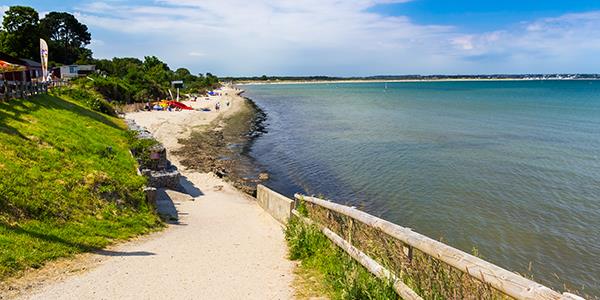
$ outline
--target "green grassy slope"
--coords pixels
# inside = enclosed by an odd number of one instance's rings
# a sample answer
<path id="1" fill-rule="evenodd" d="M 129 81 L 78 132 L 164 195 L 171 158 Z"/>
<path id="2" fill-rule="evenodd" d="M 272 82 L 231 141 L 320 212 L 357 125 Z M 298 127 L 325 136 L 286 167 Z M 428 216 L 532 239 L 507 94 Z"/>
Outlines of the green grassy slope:
<path id="1" fill-rule="evenodd" d="M 101 248 L 118 239 L 125 239 L 138 234 L 150 231 L 160 226 L 160 221 L 146 203 L 142 189 L 146 179 L 137 175 L 135 161 L 128 151 L 129 134 L 121 120 L 90 110 L 70 100 L 45 94 L 28 100 L 14 100 L 0 104 L 0 279 L 28 267 L 39 267 L 47 260 Z"/>

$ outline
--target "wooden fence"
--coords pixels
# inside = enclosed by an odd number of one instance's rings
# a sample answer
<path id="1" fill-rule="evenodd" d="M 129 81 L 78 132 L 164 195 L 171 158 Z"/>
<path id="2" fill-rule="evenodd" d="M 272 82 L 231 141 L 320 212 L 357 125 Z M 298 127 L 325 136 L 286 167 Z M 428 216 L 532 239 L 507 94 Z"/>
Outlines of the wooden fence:
<path id="1" fill-rule="evenodd" d="M 45 93 L 51 88 L 58 86 L 63 86 L 68 84 L 67 82 L 59 81 L 47 83 L 43 82 L 33 82 L 11 81 L 0 80 L 0 101 L 6 101 L 12 99 L 20 98 L 24 98 L 39 94 Z"/>
<path id="2" fill-rule="evenodd" d="M 484 260 L 398 225 L 353 208 L 317 198 L 296 194 L 295 208 L 301 205 L 307 210 L 308 216 L 301 216 L 297 210 L 293 209 L 291 213 L 312 224 L 316 224 L 326 236 L 376 276 L 392 280 L 394 289 L 403 299 L 526 299 L 583 300 L 583 298 L 570 293 L 560 293 L 520 275 L 506 270 Z"/>

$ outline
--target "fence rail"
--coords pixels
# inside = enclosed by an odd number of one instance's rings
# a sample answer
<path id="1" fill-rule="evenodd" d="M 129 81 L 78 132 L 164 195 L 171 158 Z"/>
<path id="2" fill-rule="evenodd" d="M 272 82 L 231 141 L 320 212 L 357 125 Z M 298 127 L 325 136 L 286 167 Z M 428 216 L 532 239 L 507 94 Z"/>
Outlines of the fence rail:
<path id="1" fill-rule="evenodd" d="M 473 299 L 489 298 L 494 299 L 509 299 L 585 300 L 571 293 L 560 293 L 527 278 L 499 267 L 484 260 L 398 225 L 371 215 L 354 208 L 313 197 L 296 194 L 295 208 L 302 203 L 307 210 L 311 223 L 317 223 L 323 232 L 328 232 L 327 237 L 364 265 L 357 257 L 367 256 L 366 261 L 376 261 L 383 266 L 383 270 L 390 270 L 391 276 L 411 282 L 415 293 L 424 298 Z M 436 290 L 435 294 L 430 293 L 430 290 Z M 382 269 L 376 266 L 377 271 Z"/>
<path id="2" fill-rule="evenodd" d="M 6 101 L 12 99 L 20 98 L 24 98 L 39 94 L 45 93 L 51 88 L 58 86 L 63 86 L 68 84 L 62 81 L 50 82 L 49 83 L 43 82 L 32 82 L 12 81 L 0 80 L 0 101 Z"/>

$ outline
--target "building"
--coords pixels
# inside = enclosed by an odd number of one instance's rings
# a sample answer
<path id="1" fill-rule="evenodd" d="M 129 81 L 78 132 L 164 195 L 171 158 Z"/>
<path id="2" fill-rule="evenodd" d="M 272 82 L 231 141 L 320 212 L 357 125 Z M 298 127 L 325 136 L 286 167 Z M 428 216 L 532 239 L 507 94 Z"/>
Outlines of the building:
<path id="1" fill-rule="evenodd" d="M 13 57 L 5 53 L 0 52 L 0 80 L 25 82 L 40 81 L 42 80 L 42 71 L 41 64 L 32 60 L 26 59 L 21 59 Z"/>
<path id="2" fill-rule="evenodd" d="M 95 72 L 95 65 L 66 65 L 60 67 L 60 78 L 63 79 L 70 79 L 78 77 L 86 76 L 87 75 Z"/>
<path id="3" fill-rule="evenodd" d="M 26 59 L 20 59 L 22 62 L 27 68 L 27 72 L 25 72 L 25 81 L 29 82 L 44 81 L 42 67 L 41 63 L 32 60 Z"/>

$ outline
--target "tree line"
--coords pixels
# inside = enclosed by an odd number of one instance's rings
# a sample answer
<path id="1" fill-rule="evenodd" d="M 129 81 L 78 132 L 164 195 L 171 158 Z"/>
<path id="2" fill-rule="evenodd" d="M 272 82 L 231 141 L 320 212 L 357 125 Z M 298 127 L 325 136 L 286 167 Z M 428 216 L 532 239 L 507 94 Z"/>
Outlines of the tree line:
<path id="1" fill-rule="evenodd" d="M 39 60 L 40 55 L 39 50 L 39 39 L 42 38 L 46 40 L 51 51 L 49 56 L 49 60 L 59 64 L 72 64 L 81 59 L 91 59 L 92 55 L 92 51 L 84 47 L 91 43 L 91 36 L 86 25 L 79 22 L 73 15 L 63 12 L 50 12 L 40 19 L 37 11 L 31 7 L 21 6 L 11 6 L 5 13 L 2 23 L 2 27 L 0 31 L 0 51 L 19 58 L 23 58 L 35 60 Z"/>
<path id="2" fill-rule="evenodd" d="M 203 93 L 218 86 L 219 82 L 218 78 L 210 73 L 195 75 L 185 68 L 180 68 L 174 71 L 170 69 L 168 65 L 155 56 L 147 56 L 143 59 L 131 58 L 95 59 L 91 50 L 87 48 L 91 41 L 92 37 L 86 25 L 78 21 L 74 15 L 64 12 L 50 12 L 40 19 L 38 12 L 33 7 L 21 6 L 12 6 L 5 12 L 0 31 L 0 51 L 19 58 L 23 58 L 40 61 L 39 38 L 47 41 L 49 48 L 49 66 L 55 66 L 77 64 L 95 64 L 98 73 L 76 80 L 75 83 L 95 90 L 103 95 L 108 100 L 123 103 L 138 102 L 167 97 L 171 81 L 183 79 L 185 87 L 183 93 Z"/>

